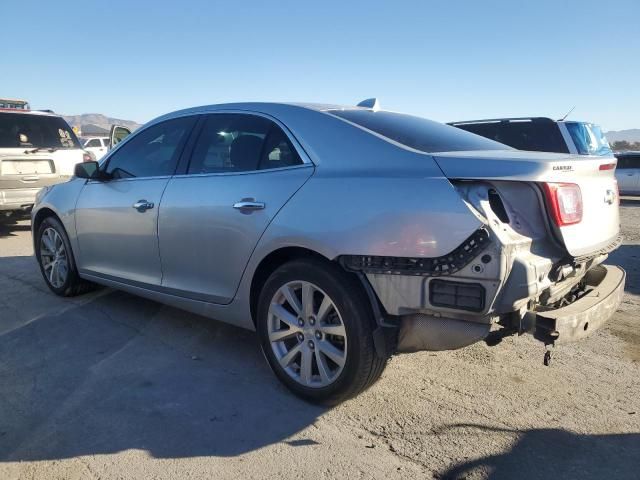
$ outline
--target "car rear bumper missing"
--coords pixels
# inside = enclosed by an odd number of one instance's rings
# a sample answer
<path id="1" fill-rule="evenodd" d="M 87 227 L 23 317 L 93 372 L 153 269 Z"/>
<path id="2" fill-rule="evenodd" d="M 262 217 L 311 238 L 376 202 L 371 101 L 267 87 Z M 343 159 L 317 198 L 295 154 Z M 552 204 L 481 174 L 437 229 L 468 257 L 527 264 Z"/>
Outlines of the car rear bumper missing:
<path id="1" fill-rule="evenodd" d="M 534 337 L 546 344 L 566 343 L 579 340 L 585 337 L 602 326 L 613 316 L 623 298 L 626 274 L 621 267 L 600 265 L 588 271 L 585 277 L 586 284 L 592 288 L 586 295 L 569 305 L 558 309 L 541 312 L 529 312 L 529 315 L 535 316 L 535 321 Z"/>

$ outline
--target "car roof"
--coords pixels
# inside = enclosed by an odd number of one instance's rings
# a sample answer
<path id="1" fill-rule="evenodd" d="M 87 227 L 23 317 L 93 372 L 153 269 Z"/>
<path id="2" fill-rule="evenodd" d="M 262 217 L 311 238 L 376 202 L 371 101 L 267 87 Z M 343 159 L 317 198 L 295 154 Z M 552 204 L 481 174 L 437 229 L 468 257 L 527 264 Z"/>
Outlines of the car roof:
<path id="1" fill-rule="evenodd" d="M 292 110 L 299 109 L 310 110 L 320 112 L 325 112 L 333 110 L 372 110 L 369 108 L 347 105 L 312 103 L 280 102 L 238 102 L 236 103 L 212 104 L 192 107 L 171 112 L 156 118 L 149 123 L 189 114 L 194 114 L 226 110 L 253 111 L 268 114 L 275 116 L 284 109 L 288 109 Z"/>

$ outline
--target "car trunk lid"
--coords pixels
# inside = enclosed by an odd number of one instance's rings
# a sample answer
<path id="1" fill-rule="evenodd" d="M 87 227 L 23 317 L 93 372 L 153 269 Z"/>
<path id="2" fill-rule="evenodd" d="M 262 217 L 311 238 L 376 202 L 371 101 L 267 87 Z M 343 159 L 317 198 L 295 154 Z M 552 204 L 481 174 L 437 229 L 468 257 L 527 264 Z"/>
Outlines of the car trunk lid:
<path id="1" fill-rule="evenodd" d="M 616 162 L 614 158 L 506 150 L 494 151 L 448 152 L 433 154 L 434 158 L 447 178 L 462 180 L 492 180 L 533 182 L 540 185 L 552 183 L 559 184 L 568 183 L 580 186 L 582 201 L 582 219 L 577 223 L 555 227 L 569 254 L 576 257 L 592 254 L 605 248 L 616 241 L 619 234 L 619 215 L 617 186 L 614 174 Z M 545 202 L 548 215 L 552 219 L 550 203 L 548 197 Z"/>

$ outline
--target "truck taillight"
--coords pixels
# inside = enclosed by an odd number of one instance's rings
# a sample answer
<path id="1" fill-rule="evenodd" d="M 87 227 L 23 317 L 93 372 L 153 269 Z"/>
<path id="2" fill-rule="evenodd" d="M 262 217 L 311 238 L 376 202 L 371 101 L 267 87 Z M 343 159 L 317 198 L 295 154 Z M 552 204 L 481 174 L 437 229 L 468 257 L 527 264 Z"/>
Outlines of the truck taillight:
<path id="1" fill-rule="evenodd" d="M 544 189 L 551 216 L 555 224 L 560 227 L 578 223 L 582 220 L 583 212 L 583 205 L 581 191 L 579 185 L 570 183 L 543 183 Z"/>
<path id="2" fill-rule="evenodd" d="M 88 162 L 93 161 L 93 159 L 89 153 L 85 152 L 84 154 L 83 152 L 83 162 Z"/>

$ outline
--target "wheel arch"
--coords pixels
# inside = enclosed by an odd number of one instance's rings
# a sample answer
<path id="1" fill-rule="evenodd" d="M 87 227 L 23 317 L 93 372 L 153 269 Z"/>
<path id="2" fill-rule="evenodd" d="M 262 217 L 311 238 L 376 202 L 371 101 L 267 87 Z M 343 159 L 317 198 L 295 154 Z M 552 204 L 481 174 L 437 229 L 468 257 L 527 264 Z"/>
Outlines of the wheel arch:
<path id="1" fill-rule="evenodd" d="M 53 216 L 62 223 L 62 221 L 58 214 L 55 211 L 48 207 L 43 207 L 37 212 L 33 219 L 32 223 L 33 223 L 32 227 L 33 233 L 37 232 L 38 229 L 45 218 Z"/>
<path id="2" fill-rule="evenodd" d="M 258 325 L 256 323 L 258 301 L 262 287 L 271 274 L 282 265 L 292 260 L 313 258 L 329 264 L 335 265 L 353 277 L 354 283 L 362 289 L 361 292 L 368 301 L 371 309 L 372 317 L 377 326 L 392 326 L 386 320 L 388 316 L 382 304 L 366 279 L 363 275 L 345 270 L 340 261 L 332 260 L 318 252 L 304 247 L 290 246 L 279 248 L 271 252 L 262 259 L 255 270 L 251 282 L 249 296 L 249 303 L 251 315 L 254 327 Z"/>
<path id="3" fill-rule="evenodd" d="M 57 219 L 64 227 L 62 220 L 58 214 L 52 209 L 48 207 L 41 207 L 37 212 L 32 219 L 32 237 L 34 252 L 36 251 L 36 244 L 37 234 L 41 224 L 46 218 L 53 217 Z"/>
<path id="4" fill-rule="evenodd" d="M 288 246 L 279 248 L 271 252 L 262 259 L 256 268 L 251 279 L 250 292 L 249 296 L 251 316 L 254 326 L 256 325 L 257 305 L 262 287 L 271 274 L 282 265 L 292 260 L 307 258 L 313 258 L 330 263 L 333 261 L 317 252 L 308 248 L 296 246 Z"/>

